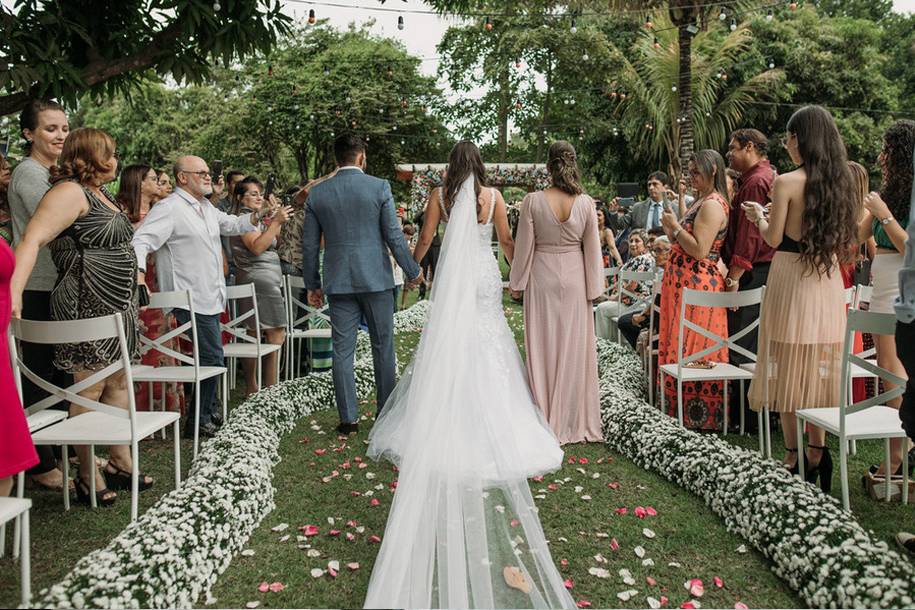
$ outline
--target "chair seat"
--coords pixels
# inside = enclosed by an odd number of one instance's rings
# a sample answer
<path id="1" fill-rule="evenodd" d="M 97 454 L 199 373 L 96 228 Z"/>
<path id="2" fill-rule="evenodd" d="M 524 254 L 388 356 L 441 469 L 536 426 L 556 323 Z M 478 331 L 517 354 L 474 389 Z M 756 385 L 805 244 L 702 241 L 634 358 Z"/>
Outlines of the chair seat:
<path id="1" fill-rule="evenodd" d="M 754 372 L 726 363 L 717 363 L 712 369 L 682 368 L 682 381 L 688 381 L 715 380 L 731 380 L 752 379 Z M 666 364 L 659 367 L 664 373 L 676 379 L 677 377 L 677 364 Z"/>
<path id="2" fill-rule="evenodd" d="M 68 418 L 68 412 L 52 409 L 45 409 L 27 417 L 27 421 L 29 428 L 29 432 L 32 433 L 43 428 L 50 426 Z"/>
<path id="3" fill-rule="evenodd" d="M 132 378 L 136 382 L 183 382 L 192 383 L 195 379 L 193 366 L 169 366 L 155 367 L 144 365 L 131 367 Z M 226 367 L 200 366 L 199 371 L 199 379 L 203 380 L 222 375 L 227 371 Z"/>
<path id="4" fill-rule="evenodd" d="M 257 358 L 258 354 L 258 346 L 253 343 L 231 343 L 223 346 L 224 356 L 234 358 Z M 266 344 L 261 343 L 260 346 L 260 355 L 263 356 L 280 350 L 282 345 Z"/>
<path id="5" fill-rule="evenodd" d="M 306 339 L 332 339 L 332 329 L 328 328 L 315 328 L 313 329 L 294 329 L 290 332 L 288 334 L 290 338 L 299 339 L 303 338 Z"/>
<path id="6" fill-rule="evenodd" d="M 92 411 L 74 417 L 34 433 L 31 438 L 36 445 L 88 444 L 103 445 L 112 445 L 129 444 L 131 440 L 130 419 Z M 137 429 L 137 438 L 142 439 L 178 420 L 180 416 L 179 412 L 167 411 L 153 411 L 149 412 L 137 411 L 136 415 Z"/>
<path id="7" fill-rule="evenodd" d="M 868 439 L 901 438 L 907 436 L 901 426 L 898 410 L 882 405 L 878 405 L 850 414 L 846 414 L 846 439 Z M 839 436 L 840 416 L 838 407 L 830 408 L 805 409 L 796 412 L 797 417 L 822 428 L 835 435 Z"/>
<path id="8" fill-rule="evenodd" d="M 33 502 L 29 499 L 10 497 L 0 497 L 0 524 L 4 524 L 29 510 Z"/>

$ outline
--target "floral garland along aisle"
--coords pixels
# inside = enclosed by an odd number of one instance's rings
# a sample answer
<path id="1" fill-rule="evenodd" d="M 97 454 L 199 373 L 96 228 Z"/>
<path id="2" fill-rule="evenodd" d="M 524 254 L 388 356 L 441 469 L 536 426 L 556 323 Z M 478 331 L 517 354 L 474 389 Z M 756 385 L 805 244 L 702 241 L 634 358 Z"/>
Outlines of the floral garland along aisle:
<path id="1" fill-rule="evenodd" d="M 645 402 L 645 382 L 638 356 L 618 344 L 598 340 L 603 430 L 611 448 L 702 497 L 730 531 L 738 533 L 773 562 L 773 569 L 813 607 L 911 607 L 915 598 L 915 567 L 881 541 L 877 541 L 833 498 L 792 476 L 771 461 L 713 436 L 700 435 L 684 429 Z M 190 607 L 202 597 L 209 599 L 210 589 L 262 520 L 274 508 L 273 465 L 277 463 L 279 440 L 303 417 L 334 404 L 331 373 L 320 373 L 264 389 L 235 409 L 223 430 L 204 446 L 182 486 L 163 497 L 105 548 L 87 554 L 61 582 L 41 592 L 33 604 L 40 608 L 102 607 L 149 608 Z M 357 342 L 356 380 L 359 397 L 370 395 L 373 377 L 368 337 L 362 332 Z M 429 302 L 424 301 L 395 316 L 395 333 L 421 330 Z"/>

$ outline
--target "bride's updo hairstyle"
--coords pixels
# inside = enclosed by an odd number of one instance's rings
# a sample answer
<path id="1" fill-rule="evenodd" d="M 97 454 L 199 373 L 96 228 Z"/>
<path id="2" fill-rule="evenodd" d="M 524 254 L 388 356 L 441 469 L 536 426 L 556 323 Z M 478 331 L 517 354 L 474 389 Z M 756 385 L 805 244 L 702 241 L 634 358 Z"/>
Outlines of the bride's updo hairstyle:
<path id="1" fill-rule="evenodd" d="M 552 179 L 552 185 L 562 191 L 571 195 L 578 195 L 582 193 L 581 178 L 574 147 L 568 141 L 558 140 L 549 147 L 547 167 Z"/>
<path id="2" fill-rule="evenodd" d="M 478 147 L 472 141 L 464 140 L 456 143 L 450 154 L 443 187 L 444 203 L 445 209 L 450 211 L 462 185 L 468 176 L 474 175 L 475 195 L 477 199 L 477 215 L 480 211 L 480 205 L 478 199 L 482 188 L 485 184 L 485 167 Z"/>

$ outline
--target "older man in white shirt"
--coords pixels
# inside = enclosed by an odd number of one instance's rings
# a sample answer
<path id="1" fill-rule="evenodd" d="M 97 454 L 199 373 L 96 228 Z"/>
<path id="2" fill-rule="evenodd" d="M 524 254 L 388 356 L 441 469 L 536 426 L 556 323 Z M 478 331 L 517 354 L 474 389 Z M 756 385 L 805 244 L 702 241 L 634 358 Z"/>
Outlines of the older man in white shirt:
<path id="1" fill-rule="evenodd" d="M 220 235 L 237 235 L 254 230 L 261 219 L 258 212 L 242 216 L 225 214 L 206 199 L 213 191 L 210 171 L 204 160 L 195 156 L 181 156 L 174 165 L 175 191 L 154 205 L 136 231 L 132 242 L 139 266 L 138 282 L 144 285 L 147 255 L 155 251 L 157 274 L 160 291 L 190 290 L 195 312 L 200 366 L 225 366 L 220 330 L 220 316 L 226 306 L 226 287 L 223 272 L 223 256 Z M 212 378 L 200 383 L 200 435 L 212 437 L 221 421 L 215 406 L 216 394 L 216 379 Z M 179 325 L 186 323 L 190 317 L 189 310 L 175 309 L 173 313 Z M 185 437 L 193 437 L 194 413 L 190 413 L 185 429 Z"/>

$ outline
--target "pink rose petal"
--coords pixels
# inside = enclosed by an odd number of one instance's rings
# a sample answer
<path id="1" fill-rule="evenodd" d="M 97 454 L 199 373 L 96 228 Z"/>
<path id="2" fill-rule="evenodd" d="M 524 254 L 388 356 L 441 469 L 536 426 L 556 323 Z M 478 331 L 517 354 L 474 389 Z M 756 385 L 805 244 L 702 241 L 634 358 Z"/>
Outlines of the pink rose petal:
<path id="1" fill-rule="evenodd" d="M 552 483 L 547 486 L 547 488 L 551 491 L 555 491 L 558 489 L 558 485 L 556 484 L 552 484 Z"/>
<path id="2" fill-rule="evenodd" d="M 379 543 L 381 542 L 381 538 L 379 536 L 375 535 L 371 535 L 367 540 L 371 543 Z"/>
<path id="3" fill-rule="evenodd" d="M 356 540 L 354 539 L 356 539 L 355 535 L 349 532 L 348 531 L 345 535 L 346 540 L 351 542 Z"/>
<path id="4" fill-rule="evenodd" d="M 577 602 L 577 607 L 580 608 L 590 608 L 591 606 L 591 602 L 587 600 L 583 599 L 582 599 Z"/>
<path id="5" fill-rule="evenodd" d="M 360 462 L 358 468 L 361 469 L 367 468 L 370 465 L 366 462 Z"/>
<path id="6" fill-rule="evenodd" d="M 748 610 L 748 606 L 742 602 L 738 601 L 737 601 L 734 606 L 734 610 Z"/>
<path id="7" fill-rule="evenodd" d="M 634 513 L 637 518 L 642 519 L 646 518 L 647 512 L 645 508 L 641 506 L 638 506 L 634 508 Z"/>
<path id="8" fill-rule="evenodd" d="M 610 539 L 610 546 L 611 550 L 615 551 L 619 549 L 619 544 L 615 537 Z"/>
<path id="9" fill-rule="evenodd" d="M 657 511 L 653 507 L 649 506 L 645 508 L 647 515 L 651 516 L 655 516 L 657 515 Z"/>
<path id="10" fill-rule="evenodd" d="M 356 497 L 358 497 L 362 495 L 362 493 L 358 491 L 351 491 L 351 496 Z"/>
<path id="11" fill-rule="evenodd" d="M 666 596 L 661 596 L 659 600 L 661 605 L 663 606 L 667 604 L 669 600 L 668 599 Z"/>
<path id="12" fill-rule="evenodd" d="M 269 590 L 272 592 L 277 592 L 281 591 L 285 589 L 285 585 L 284 585 L 280 582 L 274 582 L 269 585 Z"/>
<path id="13" fill-rule="evenodd" d="M 359 569 L 360 568 L 360 564 L 356 562 L 351 562 L 346 564 L 346 566 L 349 570 L 354 571 Z"/>
<path id="14" fill-rule="evenodd" d="M 318 449 L 314 450 L 315 455 L 320 456 L 326 455 L 325 454 L 327 449 L 321 448 Z"/>
<path id="15" fill-rule="evenodd" d="M 540 475 L 533 477 L 533 479 L 536 482 L 542 482 L 544 478 L 542 475 Z"/>
<path id="16" fill-rule="evenodd" d="M 354 520 L 349 520 L 346 522 L 346 526 L 349 527 L 355 527 L 359 524 Z"/>
<path id="17" fill-rule="evenodd" d="M 328 535 L 333 537 L 340 536 L 338 535 L 342 532 L 339 530 L 333 529 L 328 532 Z"/>
<path id="18" fill-rule="evenodd" d="M 270 584 L 265 581 L 259 584 L 258 590 L 261 592 L 266 592 L 269 590 Z"/>
<path id="19" fill-rule="evenodd" d="M 579 464 L 588 464 L 589 462 L 590 461 L 586 458 L 580 458 L 578 461 Z"/>
<path id="20" fill-rule="evenodd" d="M 624 515 L 628 513 L 628 509 L 625 507 L 620 507 L 616 509 L 615 508 L 615 513 L 619 515 Z"/>
<path id="21" fill-rule="evenodd" d="M 654 586 L 658 583 L 657 582 L 654 578 L 650 577 L 646 577 L 645 579 L 647 584 L 650 586 Z"/>
<path id="22" fill-rule="evenodd" d="M 306 525 L 298 529 L 306 536 L 314 536 L 319 534 L 319 528 L 315 525 Z"/>
<path id="23" fill-rule="evenodd" d="M 565 588 L 570 590 L 573 588 L 574 584 L 573 580 L 569 578 L 569 579 L 564 580 L 563 585 L 564 583 Z"/>
<path id="24" fill-rule="evenodd" d="M 327 571 L 329 575 L 333 578 L 336 578 L 338 574 L 338 572 L 334 570 L 335 569 L 329 567 Z"/>
<path id="25" fill-rule="evenodd" d="M 688 583 L 688 589 L 691 595 L 695 597 L 701 597 L 704 593 L 704 586 L 701 579 L 691 579 Z"/>
<path id="26" fill-rule="evenodd" d="M 724 586 L 723 580 L 719 577 L 714 575 L 713 580 L 713 581 L 716 587 L 719 588 L 723 588 Z"/>
<path id="27" fill-rule="evenodd" d="M 691 602 L 693 601 L 688 601 L 681 604 L 680 608 L 683 609 L 691 609 L 695 610 L 695 605 Z"/>
<path id="28" fill-rule="evenodd" d="M 566 559 L 561 559 L 560 561 L 560 565 L 563 567 L 567 567 L 569 564 L 568 560 Z"/>
<path id="29" fill-rule="evenodd" d="M 612 483 L 608 483 L 607 487 L 614 490 L 619 488 L 620 484 L 617 482 L 610 482 Z"/>
<path id="30" fill-rule="evenodd" d="M 510 526 L 513 527 L 517 527 L 520 523 L 521 522 L 517 519 L 512 519 L 510 522 Z"/>
<path id="31" fill-rule="evenodd" d="M 376 498 L 372 498 L 370 501 L 370 505 L 374 507 L 374 506 L 378 506 L 380 503 L 380 501 Z"/>

